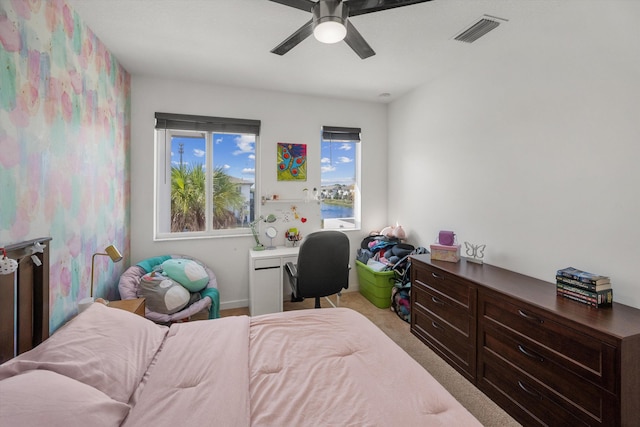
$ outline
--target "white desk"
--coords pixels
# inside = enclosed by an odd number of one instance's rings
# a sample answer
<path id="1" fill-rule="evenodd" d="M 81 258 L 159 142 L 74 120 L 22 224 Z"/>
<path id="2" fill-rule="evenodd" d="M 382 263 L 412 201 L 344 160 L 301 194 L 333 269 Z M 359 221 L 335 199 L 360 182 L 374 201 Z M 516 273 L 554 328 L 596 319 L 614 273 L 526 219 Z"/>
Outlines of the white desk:
<path id="1" fill-rule="evenodd" d="M 276 312 L 281 312 L 283 309 L 284 289 L 289 289 L 288 281 L 284 267 L 287 262 L 292 262 L 296 264 L 299 247 L 287 247 L 279 246 L 274 249 L 267 249 L 260 251 L 249 250 L 249 275 L 250 279 L 249 290 L 249 310 L 251 316 Z"/>

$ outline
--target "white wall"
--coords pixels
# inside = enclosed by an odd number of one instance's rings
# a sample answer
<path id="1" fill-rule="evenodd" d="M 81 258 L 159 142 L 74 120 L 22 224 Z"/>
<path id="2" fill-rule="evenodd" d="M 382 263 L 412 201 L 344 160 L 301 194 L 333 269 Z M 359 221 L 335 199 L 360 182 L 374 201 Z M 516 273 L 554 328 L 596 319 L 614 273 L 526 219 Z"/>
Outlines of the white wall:
<path id="1" fill-rule="evenodd" d="M 612 276 L 615 301 L 640 308 L 640 283 L 637 264 L 640 260 L 640 84 L 640 39 L 632 21 L 620 9 L 608 8 L 603 1 L 597 30 L 577 14 L 571 25 L 550 15 L 537 33 L 525 33 L 499 54 L 487 57 L 476 53 L 480 48 L 470 49 L 468 62 L 389 105 L 389 145 L 390 177 L 389 218 L 403 222 L 425 245 L 433 242 L 439 229 L 455 230 L 460 242 L 487 243 L 486 262 L 554 283 L 556 269 L 569 266 Z M 604 35 L 615 35 L 613 44 L 603 40 Z"/>
<path id="2" fill-rule="evenodd" d="M 261 120 L 260 151 L 262 194 L 267 191 L 276 193 L 282 198 L 303 198 L 303 188 L 320 188 L 320 129 L 322 125 L 362 127 L 362 211 L 362 231 L 348 231 L 352 248 L 352 270 L 349 290 L 357 289 L 357 279 L 353 260 L 360 241 L 369 231 L 387 226 L 387 161 L 387 108 L 384 104 L 344 101 L 332 99 L 156 79 L 134 75 L 132 79 L 131 184 L 131 264 L 152 256 L 164 254 L 187 254 L 198 258 L 212 268 L 218 278 L 222 308 L 248 306 L 248 251 L 256 244 L 251 236 L 157 242 L 153 242 L 153 207 L 154 173 L 153 165 L 155 112 L 218 116 Z M 308 181 L 303 183 L 276 182 L 276 147 L 278 142 L 307 143 L 308 157 Z M 280 208 L 270 204 L 261 207 L 261 213 L 268 214 Z M 311 230 L 312 224 L 306 224 L 307 230 Z M 262 237 L 263 244 L 269 242 Z M 305 227 L 298 226 L 304 233 Z"/>

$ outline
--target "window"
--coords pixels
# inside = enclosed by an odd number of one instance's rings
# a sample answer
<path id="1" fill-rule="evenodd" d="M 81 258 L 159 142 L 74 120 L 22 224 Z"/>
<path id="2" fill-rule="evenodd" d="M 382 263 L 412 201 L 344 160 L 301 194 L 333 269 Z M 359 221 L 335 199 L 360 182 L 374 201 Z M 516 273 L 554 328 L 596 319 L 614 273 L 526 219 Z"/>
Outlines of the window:
<path id="1" fill-rule="evenodd" d="M 175 238 L 251 234 L 250 224 L 255 214 L 255 207 L 256 143 L 259 133 L 260 121 L 252 120 L 156 113 L 156 156 L 155 240 Z"/>
<path id="2" fill-rule="evenodd" d="M 361 220 L 360 213 L 360 171 L 359 167 L 360 159 L 360 128 L 348 128 L 324 126 L 322 130 L 321 145 L 321 189 L 319 193 L 321 204 L 321 218 L 324 229 L 359 229 Z"/>

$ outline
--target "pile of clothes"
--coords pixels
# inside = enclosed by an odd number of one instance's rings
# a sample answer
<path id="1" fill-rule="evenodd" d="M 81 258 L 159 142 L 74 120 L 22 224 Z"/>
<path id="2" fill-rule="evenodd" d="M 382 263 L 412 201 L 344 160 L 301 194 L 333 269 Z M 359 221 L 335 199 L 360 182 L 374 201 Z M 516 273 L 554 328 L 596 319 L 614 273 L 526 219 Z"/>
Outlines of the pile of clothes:
<path id="1" fill-rule="evenodd" d="M 382 271 L 392 269 L 394 265 L 412 253 L 416 249 L 413 245 L 402 243 L 400 239 L 393 237 L 388 237 L 384 235 L 371 235 L 363 239 L 360 247 L 357 252 L 357 259 L 364 264 L 368 265 L 373 269 L 377 271 Z M 375 263 L 382 264 L 381 267 Z"/>
<path id="2" fill-rule="evenodd" d="M 390 237 L 386 235 L 370 235 L 363 239 L 360 247 L 357 252 L 357 260 L 365 264 L 374 271 L 394 271 L 395 275 L 394 289 L 392 289 L 391 304 L 391 310 L 404 320 L 410 323 L 410 290 L 411 286 L 410 279 L 410 255 L 426 253 L 430 252 L 424 247 L 416 247 L 406 243 L 402 243 L 400 239 L 396 237 Z"/>

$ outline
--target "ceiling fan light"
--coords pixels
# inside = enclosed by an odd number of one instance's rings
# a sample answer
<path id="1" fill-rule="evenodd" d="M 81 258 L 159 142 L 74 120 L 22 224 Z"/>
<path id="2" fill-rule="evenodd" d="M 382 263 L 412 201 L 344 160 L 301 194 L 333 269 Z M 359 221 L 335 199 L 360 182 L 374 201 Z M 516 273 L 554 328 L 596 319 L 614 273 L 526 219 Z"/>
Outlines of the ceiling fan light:
<path id="1" fill-rule="evenodd" d="M 334 20 L 328 19 L 316 25 L 313 30 L 314 36 L 317 40 L 323 43 L 331 44 L 339 42 L 345 38 L 347 31 L 345 25 L 341 21 L 339 17 Z"/>

